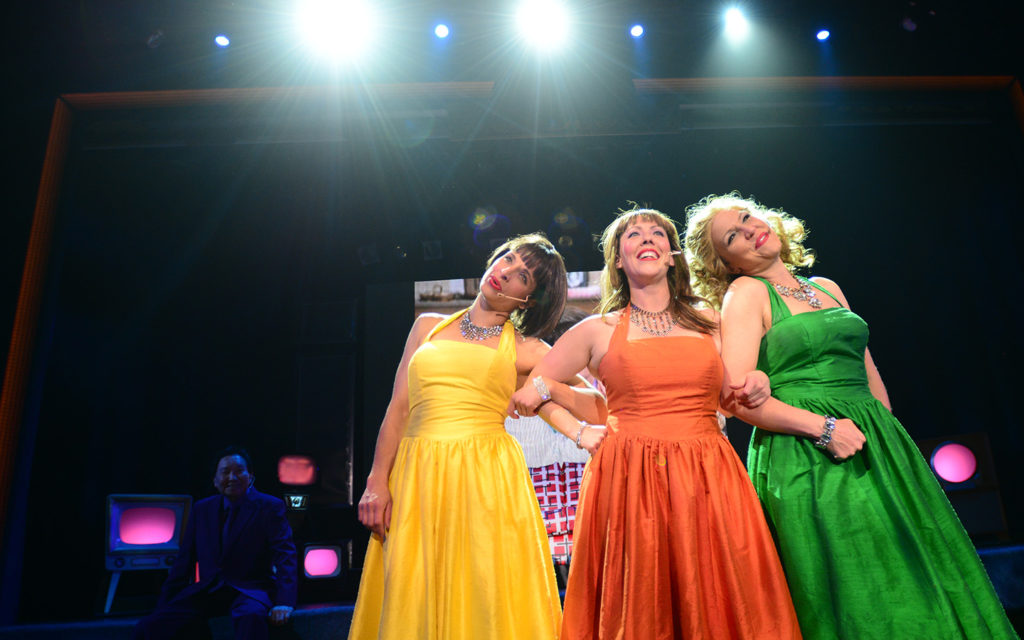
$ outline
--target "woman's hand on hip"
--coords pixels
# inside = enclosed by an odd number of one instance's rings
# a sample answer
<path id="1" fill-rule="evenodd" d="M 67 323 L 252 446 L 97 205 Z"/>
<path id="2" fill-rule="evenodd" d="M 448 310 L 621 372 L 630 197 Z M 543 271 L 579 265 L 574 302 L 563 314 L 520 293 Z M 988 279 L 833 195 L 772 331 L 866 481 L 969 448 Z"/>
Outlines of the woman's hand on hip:
<path id="1" fill-rule="evenodd" d="M 864 435 L 854 422 L 849 419 L 837 419 L 832 434 L 832 438 L 826 449 L 837 460 L 844 460 L 850 458 L 863 449 L 866 439 Z"/>

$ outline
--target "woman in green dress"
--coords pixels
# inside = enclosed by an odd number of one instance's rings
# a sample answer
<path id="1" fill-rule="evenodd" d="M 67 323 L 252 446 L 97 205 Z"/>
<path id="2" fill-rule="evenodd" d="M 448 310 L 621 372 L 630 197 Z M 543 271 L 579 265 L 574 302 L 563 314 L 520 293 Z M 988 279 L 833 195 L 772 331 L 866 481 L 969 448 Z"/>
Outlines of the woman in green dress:
<path id="1" fill-rule="evenodd" d="M 726 383 L 756 367 L 769 375 L 773 398 L 754 410 L 738 405 L 725 407 L 756 427 L 749 448 L 748 471 L 774 530 L 805 639 L 1017 638 L 971 542 L 919 450 L 892 413 L 886 389 L 867 349 L 868 325 L 852 311 L 837 283 L 824 278 L 805 279 L 794 275 L 797 268 L 813 264 L 813 254 L 803 246 L 804 224 L 780 210 L 765 208 L 736 194 L 709 196 L 687 209 L 686 253 L 697 291 L 720 309 Z"/>

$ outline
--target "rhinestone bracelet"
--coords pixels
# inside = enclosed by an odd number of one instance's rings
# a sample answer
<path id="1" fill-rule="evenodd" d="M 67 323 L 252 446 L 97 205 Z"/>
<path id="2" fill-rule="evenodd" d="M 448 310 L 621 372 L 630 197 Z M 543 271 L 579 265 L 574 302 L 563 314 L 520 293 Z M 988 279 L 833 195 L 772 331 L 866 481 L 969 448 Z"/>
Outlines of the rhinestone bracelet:
<path id="1" fill-rule="evenodd" d="M 541 376 L 537 376 L 532 379 L 533 385 L 541 397 L 541 400 L 545 402 L 551 399 L 551 395 L 547 386 Z"/>
<path id="2" fill-rule="evenodd" d="M 832 439 L 832 435 L 835 428 L 836 417 L 826 415 L 824 418 L 825 422 L 824 423 L 823 431 L 813 445 L 820 449 L 826 449 Z"/>
<path id="3" fill-rule="evenodd" d="M 576 437 L 575 442 L 578 449 L 583 449 L 581 442 L 582 434 L 583 436 L 584 430 L 589 426 L 585 423 L 581 424 L 581 425 Z"/>

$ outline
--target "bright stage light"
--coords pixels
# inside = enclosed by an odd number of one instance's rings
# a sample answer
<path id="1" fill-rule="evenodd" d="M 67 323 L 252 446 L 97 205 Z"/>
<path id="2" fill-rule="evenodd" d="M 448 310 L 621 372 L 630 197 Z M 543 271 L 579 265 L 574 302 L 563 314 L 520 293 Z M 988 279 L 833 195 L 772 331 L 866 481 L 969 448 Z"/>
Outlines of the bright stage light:
<path id="1" fill-rule="evenodd" d="M 640 38 L 644 33 L 644 29 L 642 25 L 636 24 L 631 27 L 630 31 L 630 35 L 635 38 Z"/>
<path id="2" fill-rule="evenodd" d="M 443 39 L 449 36 L 450 30 L 448 26 L 444 24 L 438 24 L 434 30 L 436 37 Z"/>
<path id="3" fill-rule="evenodd" d="M 749 23 L 741 11 L 736 8 L 731 8 L 725 12 L 725 35 L 730 41 L 737 42 L 745 38 L 749 33 L 750 27 Z"/>
<path id="4" fill-rule="evenodd" d="M 817 32 L 816 37 L 819 41 L 826 41 L 830 37 L 830 33 L 827 29 L 823 29 Z"/>
<path id="5" fill-rule="evenodd" d="M 297 25 L 300 37 L 314 50 L 320 54 L 331 57 L 338 61 L 354 59 L 367 49 L 375 33 L 375 17 L 369 3 L 358 0 L 305 0 L 300 6 L 297 16 Z"/>
<path id="6" fill-rule="evenodd" d="M 568 39 L 569 25 L 569 17 L 565 7 L 558 2 L 547 2 L 543 0 L 528 0 L 519 6 L 517 13 L 517 24 L 522 37 L 536 47 L 543 49 L 553 49 L 563 44 Z"/>
<path id="7" fill-rule="evenodd" d="M 223 34 L 218 34 L 214 39 L 215 44 L 222 48 L 227 48 L 230 44 L 230 40 L 227 36 Z"/>

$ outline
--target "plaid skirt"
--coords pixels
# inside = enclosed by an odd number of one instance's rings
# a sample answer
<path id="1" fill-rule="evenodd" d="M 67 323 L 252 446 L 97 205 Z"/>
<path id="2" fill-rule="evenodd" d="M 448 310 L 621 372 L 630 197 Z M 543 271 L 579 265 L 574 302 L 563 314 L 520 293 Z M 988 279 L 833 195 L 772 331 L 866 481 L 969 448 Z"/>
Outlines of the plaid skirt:
<path id="1" fill-rule="evenodd" d="M 585 463 L 554 463 L 545 466 L 530 468 L 532 480 L 546 528 L 552 556 L 556 564 L 568 565 L 572 554 L 573 531 L 581 481 Z"/>

